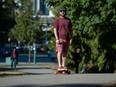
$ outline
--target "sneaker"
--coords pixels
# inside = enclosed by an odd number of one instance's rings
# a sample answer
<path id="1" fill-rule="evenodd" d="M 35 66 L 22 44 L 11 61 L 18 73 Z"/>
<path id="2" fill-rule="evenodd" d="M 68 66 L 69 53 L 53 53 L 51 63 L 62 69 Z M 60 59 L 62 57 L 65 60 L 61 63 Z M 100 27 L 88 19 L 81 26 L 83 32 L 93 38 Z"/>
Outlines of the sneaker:
<path id="1" fill-rule="evenodd" d="M 62 69 L 67 70 L 67 67 L 62 67 Z"/>
<path id="2" fill-rule="evenodd" d="M 62 65 L 60 68 L 59 66 L 57 70 L 63 70 L 63 69 Z"/>

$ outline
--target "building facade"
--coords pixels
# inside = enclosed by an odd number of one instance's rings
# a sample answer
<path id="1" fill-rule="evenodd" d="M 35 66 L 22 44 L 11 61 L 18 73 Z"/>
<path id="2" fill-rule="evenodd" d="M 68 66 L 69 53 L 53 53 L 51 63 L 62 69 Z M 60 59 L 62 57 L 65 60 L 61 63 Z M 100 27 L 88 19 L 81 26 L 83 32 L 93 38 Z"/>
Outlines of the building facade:
<path id="1" fill-rule="evenodd" d="M 48 4 L 45 3 L 45 0 L 32 0 L 33 4 L 33 5 L 32 9 L 35 10 L 35 14 L 37 14 L 39 16 L 43 16 L 54 17 L 54 16 L 51 10 L 50 11 L 50 7 L 46 5 Z"/>

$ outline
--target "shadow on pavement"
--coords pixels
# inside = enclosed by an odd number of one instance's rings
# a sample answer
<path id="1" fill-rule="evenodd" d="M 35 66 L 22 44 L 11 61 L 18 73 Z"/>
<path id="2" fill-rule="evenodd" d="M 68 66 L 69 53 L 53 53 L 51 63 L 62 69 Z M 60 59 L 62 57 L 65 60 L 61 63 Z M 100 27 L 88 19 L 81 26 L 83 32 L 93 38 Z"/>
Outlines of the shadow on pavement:
<path id="1" fill-rule="evenodd" d="M 25 66 L 21 67 L 22 66 L 19 67 L 15 70 L 14 70 L 10 68 L 3 68 L 5 67 L 1 68 L 0 69 L 0 77 L 11 76 L 24 75 L 40 75 L 51 74 L 53 73 L 48 72 L 44 72 L 45 69 L 51 69 L 48 67 L 27 67 Z M 41 69 L 41 72 L 38 72 L 38 69 L 40 71 Z"/>
<path id="2" fill-rule="evenodd" d="M 31 70 L 32 69 L 51 69 L 48 67 L 19 67 L 21 68 L 17 68 L 17 70 L 22 70 L 27 69 Z"/>
<path id="3" fill-rule="evenodd" d="M 39 69 L 51 69 L 48 67 L 19 67 L 21 68 L 16 68 L 16 70 L 14 70 L 14 71 L 21 70 L 25 70 L 29 69 L 27 70 Z M 13 70 L 14 69 L 8 68 L 0 68 L 0 71 L 13 71 Z"/>
<path id="4" fill-rule="evenodd" d="M 14 87 L 103 87 L 97 84 L 65 84 L 53 85 L 43 85 L 39 84 L 41 85 L 37 84 L 38 85 L 34 84 L 36 85 L 31 85 L 27 84 L 29 85 L 21 85 L 11 86 Z M 9 87 L 11 87 L 10 85 Z"/>

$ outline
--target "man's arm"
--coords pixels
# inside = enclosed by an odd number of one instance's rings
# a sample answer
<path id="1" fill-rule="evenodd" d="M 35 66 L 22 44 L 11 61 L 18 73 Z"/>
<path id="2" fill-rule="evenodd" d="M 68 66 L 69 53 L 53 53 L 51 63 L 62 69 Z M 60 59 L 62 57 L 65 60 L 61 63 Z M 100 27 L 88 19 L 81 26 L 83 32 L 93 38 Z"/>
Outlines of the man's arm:
<path id="1" fill-rule="evenodd" d="M 70 30 L 70 44 L 72 44 L 72 41 L 73 37 L 72 39 L 73 34 L 72 25 L 71 23 Z"/>
<path id="2" fill-rule="evenodd" d="M 58 29 L 54 28 L 54 34 L 57 41 L 58 39 L 57 30 Z"/>
<path id="3" fill-rule="evenodd" d="M 71 35 L 70 40 L 70 44 L 72 44 L 72 41 L 73 39 Z"/>
<path id="4" fill-rule="evenodd" d="M 54 33 L 56 40 L 57 43 L 59 43 L 59 40 L 57 30 L 58 29 L 54 28 Z"/>

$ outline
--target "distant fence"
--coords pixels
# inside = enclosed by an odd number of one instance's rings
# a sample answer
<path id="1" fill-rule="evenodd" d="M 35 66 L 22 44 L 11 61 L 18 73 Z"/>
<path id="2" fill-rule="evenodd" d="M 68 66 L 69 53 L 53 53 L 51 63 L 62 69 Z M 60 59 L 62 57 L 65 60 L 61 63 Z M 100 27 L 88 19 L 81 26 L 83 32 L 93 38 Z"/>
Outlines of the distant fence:
<path id="1" fill-rule="evenodd" d="M 36 62 L 51 62 L 56 61 L 56 56 L 49 57 L 48 55 L 37 55 L 36 58 Z M 28 55 L 19 55 L 18 58 L 18 63 L 19 63 L 23 62 L 28 63 Z M 1 57 L 0 58 L 0 63 L 6 63 L 7 62 L 6 58 L 7 58 L 7 59 L 11 57 Z M 35 57 L 31 56 L 30 61 L 31 63 L 35 61 L 32 61 L 35 59 L 33 58 Z M 9 60 L 9 61 L 10 61 L 11 60 Z"/>

